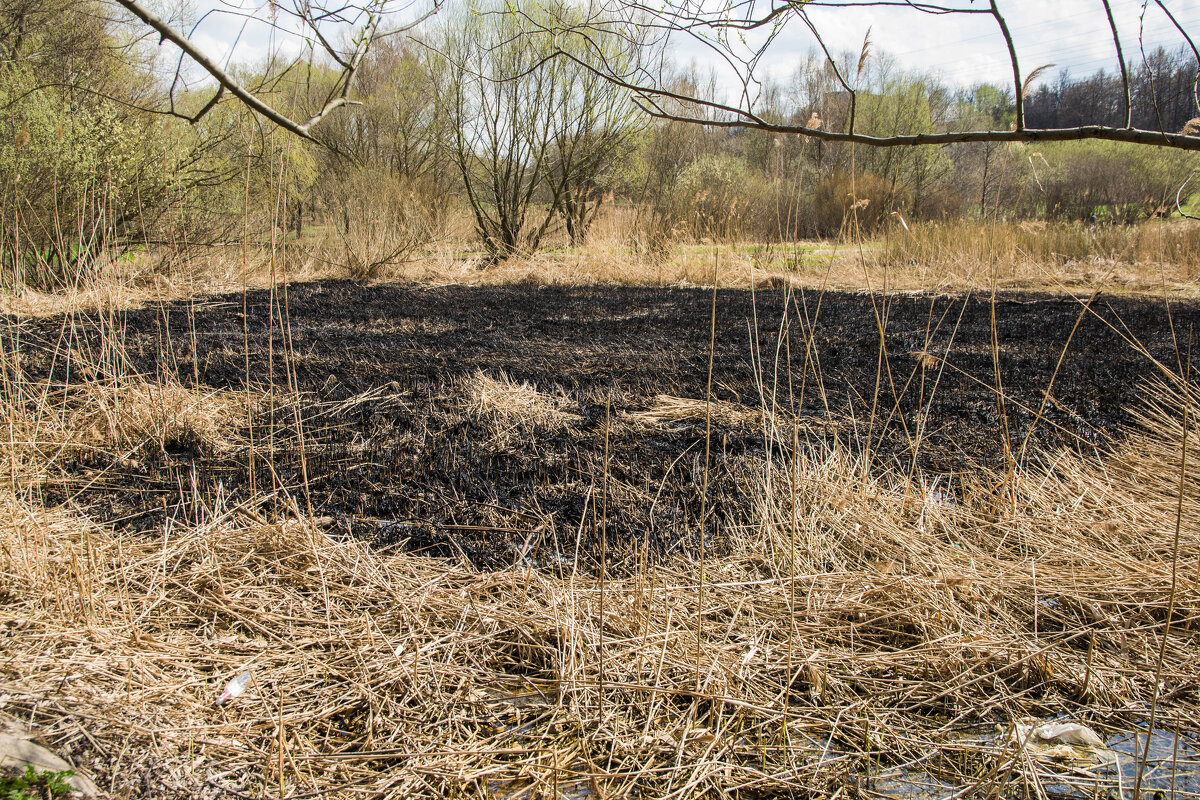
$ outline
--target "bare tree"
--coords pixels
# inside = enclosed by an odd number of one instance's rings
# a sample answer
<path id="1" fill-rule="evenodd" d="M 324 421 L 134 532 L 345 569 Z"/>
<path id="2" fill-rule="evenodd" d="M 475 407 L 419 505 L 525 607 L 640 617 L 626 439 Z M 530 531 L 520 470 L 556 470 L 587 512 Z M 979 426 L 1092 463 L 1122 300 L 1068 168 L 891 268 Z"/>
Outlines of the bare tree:
<path id="1" fill-rule="evenodd" d="M 551 157 L 547 163 L 547 181 L 557 199 L 557 209 L 573 246 L 583 244 L 593 220 L 611 186 L 606 184 L 619 162 L 628 155 L 632 137 L 643 128 L 643 119 L 628 92 L 603 79 L 599 74 L 572 61 L 561 59 L 545 68 L 553 69 L 561 89 L 559 105 L 550 120 L 553 141 Z M 616 36 L 590 38 L 591 50 L 578 54 L 590 62 L 625 68 L 636 62 L 643 52 L 643 45 Z M 578 10 L 561 3 L 550 9 L 567 26 L 577 19 Z"/>
<path id="2" fill-rule="evenodd" d="M 440 106 L 447 123 L 447 148 L 457 168 L 484 247 L 493 261 L 536 248 L 552 223 L 558 196 L 545 182 L 546 168 L 553 146 L 552 118 L 566 90 L 552 69 L 542 69 L 543 54 L 537 51 L 535 43 L 523 36 L 514 18 L 501 14 L 486 14 L 471 9 L 449 21 L 432 46 L 442 55 L 444 67 L 438 76 Z M 534 198 L 548 193 L 544 202 L 539 209 Z"/>
<path id="3" fill-rule="evenodd" d="M 428 44 L 443 60 L 439 92 L 449 151 L 459 173 L 482 242 L 493 260 L 536 249 L 560 218 L 573 243 L 581 243 L 605 193 L 602 180 L 638 127 L 638 112 L 627 93 L 605 79 L 597 65 L 635 64 L 640 48 L 629 40 L 600 33 L 585 41 L 565 33 L 574 23 L 575 8 L 551 1 L 531 12 L 538 22 L 532 26 L 504 11 L 471 9 L 448 22 L 440 37 Z M 555 59 L 554 54 L 564 47 L 570 49 L 573 59 Z"/>

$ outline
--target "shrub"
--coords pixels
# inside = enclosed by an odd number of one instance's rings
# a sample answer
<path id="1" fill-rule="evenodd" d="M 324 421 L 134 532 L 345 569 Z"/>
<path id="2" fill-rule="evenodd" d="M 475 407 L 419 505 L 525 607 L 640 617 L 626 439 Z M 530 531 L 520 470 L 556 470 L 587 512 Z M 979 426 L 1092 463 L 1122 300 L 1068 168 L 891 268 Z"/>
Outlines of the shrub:
<path id="1" fill-rule="evenodd" d="M 1131 223 L 1171 209 L 1176 189 L 1190 171 L 1187 153 L 1106 142 L 1067 142 L 1044 146 L 1037 152 L 1026 150 L 1030 171 L 1025 197 L 1026 214 L 1040 212 L 1048 219 L 1085 220 L 1093 215 L 1111 222 Z"/>
<path id="2" fill-rule="evenodd" d="M 83 280 L 105 248 L 124 245 L 134 238 L 142 238 L 148 218 L 166 199 L 178 176 L 165 123 L 129 114 L 115 103 L 92 97 L 71 97 L 51 88 L 39 88 L 36 79 L 26 71 L 14 67 L 0 70 L 0 175 L 5 176 L 3 219 L 8 231 L 0 252 L 0 280 L 7 285 L 24 282 L 48 290 Z"/>
<path id="3" fill-rule="evenodd" d="M 875 230 L 897 206 L 905 204 L 907 197 L 903 190 L 881 177 L 872 173 L 861 173 L 854 177 L 841 170 L 837 170 L 819 182 L 815 189 L 813 211 L 815 233 L 822 236 L 832 236 L 850 232 L 850 225 L 856 225 L 859 230 L 869 233 Z"/>
<path id="4" fill-rule="evenodd" d="M 352 172 L 327 186 L 325 200 L 326 234 L 313 252 L 315 259 L 333 267 L 350 279 L 361 282 L 379 279 L 389 268 L 406 262 L 434 239 L 437 219 L 431 204 L 426 202 L 420 184 L 360 170 Z"/>
<path id="5" fill-rule="evenodd" d="M 674 202 L 676 218 L 687 233 L 698 239 L 728 240 L 740 237 L 751 201 L 751 182 L 749 178 L 749 166 L 739 159 L 725 155 L 704 155 L 685 167 L 679 175 L 674 188 Z"/>

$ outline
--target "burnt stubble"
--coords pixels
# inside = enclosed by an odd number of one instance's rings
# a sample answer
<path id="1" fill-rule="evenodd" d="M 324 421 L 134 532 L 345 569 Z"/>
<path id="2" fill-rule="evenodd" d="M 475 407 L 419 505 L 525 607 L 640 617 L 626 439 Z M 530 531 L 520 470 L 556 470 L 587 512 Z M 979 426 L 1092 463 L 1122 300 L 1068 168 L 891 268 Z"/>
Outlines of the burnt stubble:
<path id="1" fill-rule="evenodd" d="M 604 524 L 612 562 L 696 549 L 705 428 L 703 418 L 649 426 L 633 417 L 663 395 L 702 400 L 706 392 L 711 290 L 696 288 L 370 285 L 323 281 L 248 293 L 245 316 L 241 294 L 127 311 L 117 323 L 127 357 L 122 372 L 219 388 L 269 387 L 301 394 L 305 483 L 294 415 L 281 407 L 255 421 L 256 485 L 261 492 L 284 486 L 298 507 L 331 519 L 330 531 L 491 568 L 525 562 L 556 570 L 594 566 Z M 1135 338 L 1157 359 L 1173 367 L 1200 315 L 1200 307 L 1159 301 L 1101 295 L 1070 337 L 1084 302 L 1060 295 L 946 296 L 795 292 L 786 310 L 783 291 L 722 290 L 718 292 L 713 397 L 751 409 L 774 405 L 788 419 L 794 409 L 803 427 L 802 446 L 869 455 L 874 469 L 948 476 L 979 468 L 1002 470 L 1028 432 L 1069 336 L 1071 341 L 1029 452 L 1069 448 L 1095 458 L 1125 431 L 1153 365 L 1126 340 Z M 168 515 L 192 519 L 221 498 L 226 506 L 248 499 L 248 454 L 211 452 L 184 442 L 138 464 L 79 462 L 80 486 L 46 490 L 50 502 L 70 499 L 119 524 L 150 529 Z M 762 427 L 718 421 L 713 424 L 706 543 L 718 549 L 730 528 L 752 524 L 753 477 L 765 451 Z M 463 383 L 479 373 L 530 383 L 561 400 L 563 416 L 555 422 L 498 420 L 466 403 Z M 25 368 L 34 379 L 82 380 L 49 355 L 64 330 L 74 330 L 73 347 L 84 353 L 98 349 L 99 317 L 21 323 Z M 608 499 L 599 496 L 604 470 L 605 406 L 611 402 Z M 993 360 L 992 310 L 1009 445 L 1005 445 Z M 286 503 L 278 490 L 265 507 L 279 511 Z"/>

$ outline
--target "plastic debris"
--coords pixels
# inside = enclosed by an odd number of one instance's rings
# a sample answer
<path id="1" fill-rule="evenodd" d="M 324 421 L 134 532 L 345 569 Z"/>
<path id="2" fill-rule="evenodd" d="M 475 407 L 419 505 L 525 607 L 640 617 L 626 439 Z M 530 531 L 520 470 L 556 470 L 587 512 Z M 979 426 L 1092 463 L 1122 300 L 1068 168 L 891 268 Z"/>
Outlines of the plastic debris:
<path id="1" fill-rule="evenodd" d="M 1089 761 L 1106 760 L 1109 756 L 1109 751 L 1103 739 L 1091 728 L 1083 724 L 1071 722 L 1043 722 L 1029 717 L 1017 720 L 1011 732 L 1012 740 L 1032 755 L 1041 759 L 1076 761 Z"/>
<path id="2" fill-rule="evenodd" d="M 216 706 L 221 706 L 242 694 L 249 683 L 251 676 L 249 671 L 243 671 L 228 683 L 216 702 Z"/>
<path id="3" fill-rule="evenodd" d="M 1105 748 L 1105 743 L 1094 730 L 1087 726 L 1079 723 L 1047 723 L 1033 729 L 1032 734 L 1044 742 L 1055 744 L 1062 744 L 1086 747 Z"/>

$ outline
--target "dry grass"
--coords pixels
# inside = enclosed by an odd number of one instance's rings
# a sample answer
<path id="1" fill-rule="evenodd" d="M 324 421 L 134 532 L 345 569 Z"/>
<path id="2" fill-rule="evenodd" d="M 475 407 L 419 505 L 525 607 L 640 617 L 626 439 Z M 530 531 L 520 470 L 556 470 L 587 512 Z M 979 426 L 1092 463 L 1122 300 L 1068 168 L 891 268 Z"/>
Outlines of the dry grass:
<path id="1" fill-rule="evenodd" d="M 266 520 L 268 502 L 203 510 L 203 524 L 142 535 L 102 527 L 66 508 L 50 510 L 11 490 L 0 496 L 1 711 L 39 724 L 49 742 L 75 755 L 118 795 L 357 796 L 742 796 L 802 792 L 817 797 L 853 797 L 908 765 L 952 788 L 1021 786 L 1037 797 L 1051 779 L 1102 792 L 1114 781 L 1035 759 L 1006 732 L 1025 716 L 1076 715 L 1107 732 L 1140 722 L 1159 689 L 1159 724 L 1194 729 L 1200 720 L 1195 669 L 1200 604 L 1199 475 L 1189 469 L 1178 506 L 1182 400 L 1163 390 L 1146 412 L 1149 428 L 1102 466 L 1061 455 L 1003 482 L 987 475 L 965 476 L 946 493 L 893 474 L 864 478 L 860 465 L 834 452 L 801 449 L 747 472 L 746 502 L 758 504 L 757 522 L 738 533 L 732 554 L 705 566 L 680 559 L 615 578 L 518 569 L 489 573 L 334 538 L 295 511 Z M 470 382 L 479 413 L 548 419 L 559 412 L 559 400 L 510 379 L 475 375 Z M 90 435 L 112 447 L 161 432 L 132 423 Z M 248 693 L 219 709 L 213 704 L 226 682 L 245 668 L 253 675 Z M 669 418 L 695 418 L 697 402 L 667 398 L 657 408 Z M 965 722 L 998 720 L 1000 732 L 963 735 Z M 1177 511 L 1188 535 L 1172 546 Z M 236 424 L 206 435 L 232 441 Z M 1173 605 L 1161 669 L 1155 663 Z"/>
<path id="2" fill-rule="evenodd" d="M 492 416 L 502 422 L 546 426 L 563 424 L 569 421 L 578 419 L 578 415 L 566 411 L 567 397 L 560 395 L 552 395 L 538 390 L 536 386 L 526 381 L 518 383 L 500 369 L 494 378 L 479 370 L 464 381 L 461 388 L 471 413 Z"/>
<path id="3" fill-rule="evenodd" d="M 50 294 L 24 285 L 11 292 L 0 292 L 0 313 L 24 317 L 41 317 L 93 311 L 117 311 L 138 308 L 155 303 L 266 288 L 279 281 L 300 281 L 343 276 L 339 270 L 322 263 L 299 247 L 278 242 L 273 252 L 269 244 L 252 243 L 244 249 L 240 245 L 163 248 L 120 257 L 109 257 L 98 267 L 92 280 Z"/>
<path id="4" fill-rule="evenodd" d="M 832 241 L 757 245 L 704 242 L 669 242 L 660 253 L 644 253 L 632 244 L 634 233 L 628 209 L 619 209 L 599 221 L 588 246 L 578 249 L 561 246 L 489 266 L 471 238 L 470 226 L 450 214 L 438 239 L 420 251 L 407 245 L 402 263 L 375 260 L 361 278 L 382 281 L 409 281 L 432 285 L 481 285 L 504 284 L 565 285 L 711 286 L 715 259 L 721 288 L 778 289 L 788 285 L 812 289 L 947 292 L 996 288 L 1056 292 L 1104 290 L 1180 298 L 1200 297 L 1200 227 L 1187 221 L 1153 221 L 1134 226 L 1091 227 L 1073 223 L 983 223 L 972 221 L 913 223 L 909 232 L 897 226 L 861 244 Z M 273 249 L 268 245 L 186 248 L 177 252 L 164 250 L 109 261 L 93 282 L 50 295 L 27 288 L 0 297 L 0 313 L 39 316 L 97 309 L 118 311 L 160 301 L 270 287 L 272 281 L 346 278 L 347 264 L 320 255 L 325 249 L 343 247 L 339 236 L 301 244 L 281 237 Z"/>
<path id="5" fill-rule="evenodd" d="M 85 453 L 128 459 L 171 446 L 236 453 L 245 446 L 239 426 L 268 399 L 194 390 L 177 384 L 106 381 L 101 375 L 67 389 L 5 384 L 6 459 L 0 473 L 0 712 L 31 723 L 117 796 L 358 797 L 759 796 L 864 797 L 893 779 L 933 781 L 945 796 L 1049 795 L 1047 787 L 1075 786 L 1082 797 L 1122 790 L 1112 775 L 1038 759 L 1008 733 L 1029 716 L 1083 718 L 1107 736 L 1143 725 L 1152 706 L 1163 729 L 1193 731 L 1199 726 L 1200 478 L 1195 466 L 1197 396 L 1163 388 L 1148 393 L 1142 431 L 1102 463 L 1043 453 L 1013 475 L 963 474 L 948 488 L 908 475 L 870 473 L 844 450 L 791 446 L 793 420 L 776 421 L 771 458 L 747 458 L 742 496 L 752 512 L 723 557 L 637 565 L 621 576 L 514 569 L 483 574 L 460 564 L 377 550 L 330 533 L 283 496 L 200 509 L 147 534 L 100 525 L 69 505 L 47 508 L 37 492 L 66 459 Z M 423 281 L 710 282 L 713 250 L 680 251 L 678 260 L 631 266 L 598 245 L 591 255 L 551 254 L 481 273 L 446 253 L 410 269 Z M 497 436 L 532 436 L 573 421 L 569 398 L 499 374 L 476 373 L 460 389 L 470 411 L 496 419 Z M 928 270 L 870 262 L 839 273 L 838 254 L 786 277 L 803 285 L 943 288 L 993 280 L 968 258 Z M 666 396 L 633 418 L 644 425 L 695 422 L 711 414 L 731 424 L 764 425 L 759 409 Z M 762 261 L 724 248 L 721 285 L 761 285 Z M 245 668 L 253 676 L 248 693 L 219 708 L 213 704 L 226 683 Z M 1180 477 L 1180 451 L 1186 432 L 1190 468 Z M 1193 781 L 1173 796 L 1198 797 Z M 64 304 L 85 307 L 89 297 L 73 295 Z"/>
<path id="6" fill-rule="evenodd" d="M 1073 223 L 984 223 L 963 221 L 913 224 L 910 232 L 895 228 L 879 246 L 866 251 L 866 261 L 875 272 L 886 266 L 891 269 L 889 278 L 896 289 L 961 290 L 995 286 L 1007 289 L 1037 289 L 1055 292 L 1103 286 L 1106 290 L 1188 297 L 1197 297 L 1196 280 L 1200 275 L 1200 226 L 1179 220 L 1149 222 L 1133 226 L 1091 226 Z"/>
<path id="7" fill-rule="evenodd" d="M 780 288 L 785 285 L 843 290 L 962 291 L 992 288 L 1056 292 L 1088 290 L 1098 287 L 1127 293 L 1186 298 L 1200 297 L 1200 227 L 1187 221 L 1153 221 L 1134 226 L 1090 226 L 1074 223 L 957 221 L 912 223 L 908 232 L 896 224 L 874 239 L 861 242 L 820 241 L 762 245 L 674 241 L 658 254 L 643 253 L 631 245 L 633 233 L 622 209 L 599 223 L 588 247 L 577 250 L 564 247 L 506 261 L 493 267 L 481 268 L 482 259 L 463 256 L 470 239 L 450 241 L 424 259 L 388 273 L 386 278 L 443 284 L 477 284 L 711 286 L 715 259 L 720 259 L 719 285 L 728 288 Z"/>
<path id="8" fill-rule="evenodd" d="M 0 473 L 12 481 L 42 479 L 67 462 L 102 455 L 124 464 L 171 450 L 210 454 L 234 451 L 246 444 L 241 432 L 264 405 L 265 399 L 240 393 L 186 387 L 175 381 L 152 383 L 141 380 L 114 381 L 90 381 L 65 389 L 53 389 L 47 385 L 24 384 L 9 389 L 13 395 L 0 412 L 0 423 L 8 433 L 0 462 Z"/>
<path id="9" fill-rule="evenodd" d="M 631 413 L 630 417 L 638 422 L 654 425 L 685 421 L 692 422 L 702 422 L 708 419 L 730 426 L 760 427 L 763 416 L 760 411 L 734 403 L 723 401 L 706 401 L 663 395 L 658 395 L 653 406 L 645 410 Z"/>
<path id="10" fill-rule="evenodd" d="M 563 249 L 510 258 L 494 266 L 484 266 L 483 257 L 447 248 L 431 254 L 424 259 L 387 272 L 386 279 L 412 281 L 437 285 L 482 285 L 513 284 L 555 286 L 606 285 L 651 286 L 703 286 L 712 284 L 714 251 L 719 251 L 721 260 L 720 285 L 728 288 L 781 287 L 792 280 L 779 269 L 769 273 L 729 247 L 693 246 L 681 247 L 663 259 L 636 254 L 623 242 L 599 240 L 580 250 Z"/>

